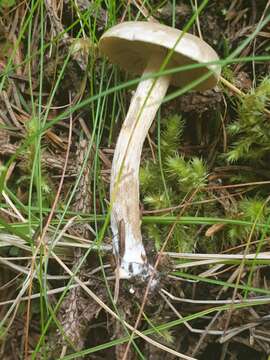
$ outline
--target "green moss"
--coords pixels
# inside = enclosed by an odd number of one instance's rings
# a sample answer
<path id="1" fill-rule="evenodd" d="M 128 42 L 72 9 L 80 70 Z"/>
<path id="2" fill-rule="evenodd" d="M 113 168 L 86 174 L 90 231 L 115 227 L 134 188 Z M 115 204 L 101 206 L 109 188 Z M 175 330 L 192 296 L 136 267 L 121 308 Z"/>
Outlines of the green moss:
<path id="1" fill-rule="evenodd" d="M 270 210 L 267 206 L 265 200 L 257 197 L 253 198 L 247 198 L 247 197 L 237 202 L 238 208 L 238 216 L 239 220 L 243 220 L 248 221 L 254 223 L 267 223 L 267 218 L 270 214 Z M 231 245 L 235 245 L 238 243 L 245 243 L 251 234 L 253 241 L 258 240 L 263 234 L 263 230 L 259 228 L 255 228 L 251 225 L 252 226 L 233 226 L 228 229 L 228 240 Z"/>
<path id="2" fill-rule="evenodd" d="M 175 156 L 169 156 L 166 160 L 166 167 L 168 174 L 173 178 L 179 183 L 180 187 L 180 191 L 186 193 L 191 191 L 205 184 L 207 174 L 206 167 L 202 160 L 196 157 L 189 160 L 185 160 L 184 157 L 175 154 Z"/>
<path id="3" fill-rule="evenodd" d="M 233 141 L 230 151 L 227 154 L 227 158 L 228 162 L 233 163 L 239 161 L 252 162 L 263 159 L 267 155 L 270 148 L 270 122 L 264 110 L 270 103 L 270 77 L 266 77 L 255 90 L 254 89 L 240 99 L 237 108 L 238 119 L 227 127 L 228 133 Z"/>
<path id="4" fill-rule="evenodd" d="M 167 118 L 162 122 L 165 124 L 161 137 L 161 147 L 162 155 L 165 156 L 176 153 L 178 151 L 179 147 L 179 140 L 182 136 L 184 128 L 185 123 L 181 116 L 175 115 L 174 115 L 169 118 Z"/>
<path id="5" fill-rule="evenodd" d="M 140 172 L 140 183 L 143 200 L 145 207 L 154 210 L 166 209 L 181 204 L 187 193 L 205 185 L 206 181 L 207 171 L 206 166 L 203 160 L 196 157 L 185 159 L 179 152 L 179 147 L 183 135 L 183 131 L 185 123 L 182 117 L 175 115 L 162 121 L 162 127 L 160 143 L 160 148 L 166 185 L 166 192 L 162 180 L 162 170 L 158 164 L 148 160 L 143 163 Z M 196 230 L 197 226 L 191 226 L 185 227 L 180 225 L 176 225 L 168 245 L 167 249 L 173 251 L 192 251 L 194 247 Z M 148 238 L 154 240 L 157 251 L 168 235 L 170 227 L 166 226 L 150 225 L 143 226 Z M 194 197 L 201 199 L 203 194 L 199 194 Z"/>

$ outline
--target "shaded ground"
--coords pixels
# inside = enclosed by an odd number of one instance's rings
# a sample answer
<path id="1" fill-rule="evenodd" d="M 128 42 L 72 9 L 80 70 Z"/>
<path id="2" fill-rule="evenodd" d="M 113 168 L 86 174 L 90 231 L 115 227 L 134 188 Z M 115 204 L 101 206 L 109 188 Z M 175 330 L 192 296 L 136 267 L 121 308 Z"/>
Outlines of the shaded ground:
<path id="1" fill-rule="evenodd" d="M 47 0 L 43 3 L 6 1 L 0 5 L 0 163 L 1 167 L 0 242 L 1 359 L 56 359 L 60 358 L 109 359 L 124 359 L 127 341 L 109 344 L 112 340 L 125 338 L 126 332 L 122 323 L 111 316 L 102 304 L 107 305 L 116 312 L 112 305 L 115 281 L 113 257 L 110 253 L 111 236 L 109 228 L 103 233 L 104 216 L 108 213 L 110 171 L 115 143 L 134 88 L 129 87 L 102 95 L 102 93 L 131 79 L 100 57 L 97 47 L 98 38 L 110 25 L 135 18 L 154 20 L 183 29 L 194 10 L 188 1 L 176 1 L 173 7 L 169 1 L 151 1 L 144 5 L 140 1 L 120 2 L 90 1 L 60 2 Z M 269 22 L 260 27 L 269 14 L 269 1 L 222 1 L 212 0 L 188 31 L 201 36 L 225 59 L 259 28 L 256 37 L 244 46 L 237 57 L 247 59 L 224 66 L 222 76 L 228 81 L 207 92 L 186 94 L 163 104 L 160 117 L 152 127 L 143 152 L 141 183 L 141 202 L 145 246 L 153 263 L 168 233 L 170 239 L 159 264 L 160 285 L 149 295 L 138 330 L 155 329 L 147 335 L 159 344 L 150 344 L 149 339 L 137 338 L 126 358 L 173 359 L 178 357 L 161 348 L 160 344 L 192 358 L 204 360 L 268 359 L 270 354 L 269 331 L 269 175 L 270 131 L 269 127 L 270 71 L 269 58 L 252 60 L 254 56 L 269 56 L 270 40 Z M 118 314 L 134 327 L 144 295 L 146 284 L 122 282 L 117 307 Z M 101 251 L 89 251 L 89 247 L 98 235 L 102 242 Z M 70 276 L 64 265 L 78 276 L 68 285 Z M 42 292 L 43 297 L 30 300 L 24 297 Z M 174 118 L 172 129 L 165 121 Z M 99 304 L 91 294 L 88 289 L 99 297 Z M 248 254 L 253 254 L 251 260 L 243 261 Z M 55 240 L 53 254 L 48 250 Z M 239 255 L 230 258 L 222 255 Z"/>

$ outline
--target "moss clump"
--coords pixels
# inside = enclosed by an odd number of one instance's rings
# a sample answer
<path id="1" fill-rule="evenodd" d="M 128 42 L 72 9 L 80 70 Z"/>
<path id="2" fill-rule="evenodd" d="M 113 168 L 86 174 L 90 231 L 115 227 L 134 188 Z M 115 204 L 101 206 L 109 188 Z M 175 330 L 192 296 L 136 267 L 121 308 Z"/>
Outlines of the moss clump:
<path id="1" fill-rule="evenodd" d="M 263 79 L 258 87 L 240 99 L 237 107 L 238 119 L 228 126 L 228 134 L 232 137 L 233 141 L 231 149 L 227 154 L 227 158 L 228 162 L 233 163 L 239 161 L 252 162 L 263 159 L 268 153 L 270 149 L 270 127 L 269 116 L 265 113 L 265 109 L 270 103 L 270 77 Z"/>
<path id="2" fill-rule="evenodd" d="M 145 205 L 152 210 L 158 210 L 180 205 L 188 193 L 190 193 L 196 189 L 205 185 L 207 173 L 206 165 L 202 159 L 195 157 L 187 159 L 179 153 L 179 146 L 183 133 L 185 122 L 180 116 L 174 115 L 163 121 L 160 142 L 160 151 L 163 168 L 160 164 L 149 161 L 145 161 L 140 170 L 140 176 L 141 192 L 143 196 L 143 201 Z M 191 226 L 176 225 L 169 245 L 169 249 L 175 251 L 192 251 L 195 243 L 195 232 L 196 226 Z M 160 249 L 160 245 L 164 240 L 168 232 L 168 226 L 161 226 L 149 224 L 144 227 L 149 239 L 153 239 L 156 245 L 156 250 Z M 202 194 L 197 194 L 196 199 L 202 198 Z"/>

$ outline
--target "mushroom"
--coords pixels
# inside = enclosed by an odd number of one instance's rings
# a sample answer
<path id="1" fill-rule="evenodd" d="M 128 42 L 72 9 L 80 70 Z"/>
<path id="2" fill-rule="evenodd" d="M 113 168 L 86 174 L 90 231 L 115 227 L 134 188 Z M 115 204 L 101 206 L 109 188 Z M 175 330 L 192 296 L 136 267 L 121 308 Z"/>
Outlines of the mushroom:
<path id="1" fill-rule="evenodd" d="M 202 91 L 214 87 L 217 83 L 220 72 L 220 66 L 207 63 L 219 60 L 216 52 L 206 43 L 195 36 L 161 24 L 141 21 L 131 21 L 119 24 L 106 31 L 102 36 L 99 42 L 100 52 L 109 58 L 111 62 L 132 73 L 143 75 L 132 98 L 130 106 L 119 135 L 114 154 L 111 175 L 110 191 L 111 205 L 111 227 L 113 235 L 113 244 L 114 254 L 118 260 L 118 275 L 120 279 L 136 276 L 143 278 L 152 275 L 153 267 L 149 264 L 142 240 L 141 227 L 141 216 L 139 204 L 139 168 L 143 144 L 157 111 L 160 106 L 170 84 L 178 87 L 182 87 L 203 76 L 201 83 L 197 81 L 194 89 Z M 189 64 L 206 63 L 203 67 L 195 67 L 191 70 L 182 71 L 153 77 L 149 75 L 159 72 L 165 59 L 167 60 L 166 69 L 173 68 Z"/>

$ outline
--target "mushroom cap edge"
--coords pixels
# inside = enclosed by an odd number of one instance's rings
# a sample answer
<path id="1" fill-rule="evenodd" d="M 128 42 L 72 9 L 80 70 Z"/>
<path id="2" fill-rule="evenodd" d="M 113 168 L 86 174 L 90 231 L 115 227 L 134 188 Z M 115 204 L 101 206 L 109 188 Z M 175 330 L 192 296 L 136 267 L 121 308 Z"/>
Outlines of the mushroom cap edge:
<path id="1" fill-rule="evenodd" d="M 142 74 L 150 58 L 154 56 L 164 56 L 173 48 L 173 52 L 167 67 L 168 68 L 179 67 L 191 64 L 212 62 L 219 59 L 215 51 L 206 42 L 191 34 L 182 32 L 182 31 L 162 24 L 142 21 L 127 21 L 114 26 L 105 32 L 102 36 L 99 42 L 99 46 L 100 52 L 108 57 L 112 63 L 116 64 L 129 72 L 140 75 Z M 204 66 L 177 72 L 172 75 L 171 84 L 178 87 L 182 87 L 187 85 L 210 71 L 209 77 L 194 87 L 193 90 L 203 91 L 214 87 L 218 81 L 221 69 L 218 64 L 207 64 Z"/>

